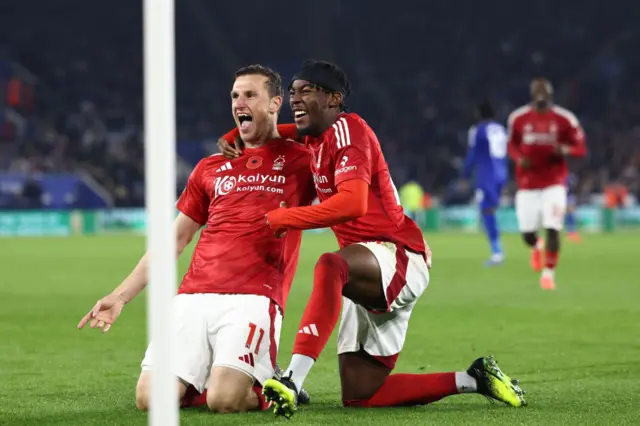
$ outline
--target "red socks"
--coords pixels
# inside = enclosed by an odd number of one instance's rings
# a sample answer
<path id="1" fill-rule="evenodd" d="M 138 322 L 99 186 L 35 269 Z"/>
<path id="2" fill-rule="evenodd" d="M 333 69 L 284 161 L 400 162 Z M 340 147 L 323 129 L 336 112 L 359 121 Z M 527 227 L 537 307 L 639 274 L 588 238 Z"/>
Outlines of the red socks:
<path id="1" fill-rule="evenodd" d="M 253 386 L 253 388 L 252 389 L 257 396 L 259 402 L 258 411 L 264 411 L 268 409 L 269 408 L 269 404 L 266 400 L 264 395 L 262 393 L 262 386 Z"/>
<path id="2" fill-rule="evenodd" d="M 549 269 L 555 269 L 556 266 L 558 261 L 558 257 L 559 253 L 557 252 L 551 252 L 547 251 L 545 254 L 545 267 Z"/>
<path id="3" fill-rule="evenodd" d="M 324 348 L 339 319 L 342 302 L 342 290 L 349 278 L 348 264 L 342 256 L 334 253 L 325 253 L 319 258 L 314 271 L 314 283 L 312 293 L 303 315 L 293 349 L 293 353 L 303 355 L 317 359 Z"/>
<path id="4" fill-rule="evenodd" d="M 193 386 L 188 386 L 184 396 L 181 401 L 180 408 L 184 408 L 201 407 L 207 405 L 206 398 L 207 393 L 206 388 L 202 394 L 197 391 Z"/>
<path id="5" fill-rule="evenodd" d="M 194 387 L 189 386 L 184 396 L 181 401 L 180 408 L 193 408 L 205 406 L 207 405 L 206 396 L 207 396 L 207 392 L 206 388 L 202 394 L 198 393 Z M 253 386 L 252 389 L 257 396 L 259 404 L 257 411 L 264 411 L 268 409 L 269 405 L 262 393 L 262 386 Z"/>
<path id="6" fill-rule="evenodd" d="M 381 387 L 372 397 L 367 400 L 343 400 L 344 407 L 391 407 L 425 405 L 439 400 L 445 397 L 459 393 L 456 384 L 455 372 L 448 373 L 420 374 L 397 374 L 389 376 Z"/>
<path id="7" fill-rule="evenodd" d="M 455 372 L 449 373 L 419 374 L 400 374 L 390 375 L 380 389 L 368 400 L 344 400 L 342 404 L 346 407 L 391 407 L 425 405 L 439 400 L 447 396 L 459 394 L 456 384 Z M 199 407 L 206 406 L 206 389 L 201 395 L 190 386 L 181 402 L 181 408 Z M 254 385 L 253 390 L 257 395 L 259 402 L 258 410 L 265 411 L 269 407 L 262 393 L 262 388 Z"/>

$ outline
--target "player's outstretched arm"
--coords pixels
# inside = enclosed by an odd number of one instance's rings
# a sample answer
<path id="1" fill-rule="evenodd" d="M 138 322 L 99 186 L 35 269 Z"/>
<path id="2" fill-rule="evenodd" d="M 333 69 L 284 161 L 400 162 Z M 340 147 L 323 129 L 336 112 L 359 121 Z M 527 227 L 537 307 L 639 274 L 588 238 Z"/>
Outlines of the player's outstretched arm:
<path id="1" fill-rule="evenodd" d="M 114 291 L 125 303 L 129 303 L 134 298 L 146 287 L 148 280 L 148 253 L 145 253 L 128 277 Z M 200 229 L 201 225 L 183 213 L 179 213 L 174 222 L 174 227 L 176 238 L 176 258 L 180 256 L 186 247 L 193 239 L 197 231 Z"/>
<path id="2" fill-rule="evenodd" d="M 101 328 L 103 332 L 107 332 L 120 314 L 124 306 L 132 300 L 146 287 L 148 280 L 148 254 L 145 253 L 128 277 L 110 294 L 99 300 L 90 311 L 81 320 L 78 325 L 79 329 L 83 328 L 89 322 L 91 328 Z M 193 239 L 201 225 L 181 212 L 174 221 L 174 226 L 176 234 L 176 241 L 177 257 L 179 257 L 186 247 Z"/>
<path id="3" fill-rule="evenodd" d="M 368 208 L 368 199 L 369 185 L 364 179 L 352 179 L 338 184 L 338 192 L 328 199 L 316 205 L 303 207 L 289 208 L 281 208 L 267 213 L 267 221 L 271 228 L 278 234 L 287 229 L 299 230 L 329 227 L 356 219 L 365 215 Z"/>

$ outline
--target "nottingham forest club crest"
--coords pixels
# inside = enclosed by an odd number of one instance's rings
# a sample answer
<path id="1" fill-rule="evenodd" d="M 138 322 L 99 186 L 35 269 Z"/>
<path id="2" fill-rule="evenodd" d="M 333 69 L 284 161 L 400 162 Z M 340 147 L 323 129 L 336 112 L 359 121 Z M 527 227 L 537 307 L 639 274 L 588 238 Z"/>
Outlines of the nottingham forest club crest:
<path id="1" fill-rule="evenodd" d="M 285 161 L 285 157 L 284 155 L 280 155 L 274 160 L 272 170 L 277 171 L 282 171 L 284 166 Z"/>

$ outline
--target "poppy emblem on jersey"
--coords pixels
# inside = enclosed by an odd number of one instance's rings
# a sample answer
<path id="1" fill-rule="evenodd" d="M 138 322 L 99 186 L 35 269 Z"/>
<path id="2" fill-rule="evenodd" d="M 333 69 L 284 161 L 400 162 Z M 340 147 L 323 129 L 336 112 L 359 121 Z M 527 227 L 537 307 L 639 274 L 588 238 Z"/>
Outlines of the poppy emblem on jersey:
<path id="1" fill-rule="evenodd" d="M 280 155 L 274 160 L 272 170 L 279 171 L 281 171 L 283 168 L 285 162 L 285 158 L 284 155 Z"/>
<path id="2" fill-rule="evenodd" d="M 246 167 L 250 169 L 256 169 L 260 167 L 262 165 L 263 161 L 261 157 L 257 156 L 253 156 L 249 158 L 247 162 Z"/>

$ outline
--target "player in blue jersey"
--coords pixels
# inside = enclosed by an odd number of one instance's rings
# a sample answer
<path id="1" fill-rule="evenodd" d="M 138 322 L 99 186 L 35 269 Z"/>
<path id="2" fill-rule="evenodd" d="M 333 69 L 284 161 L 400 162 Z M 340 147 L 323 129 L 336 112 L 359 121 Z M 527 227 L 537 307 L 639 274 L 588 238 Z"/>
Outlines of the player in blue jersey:
<path id="1" fill-rule="evenodd" d="M 568 238 L 570 241 L 577 242 L 581 241 L 581 237 L 577 231 L 576 212 L 577 204 L 577 198 L 574 192 L 574 190 L 577 185 L 577 176 L 571 172 L 567 178 L 566 184 L 567 188 L 567 207 L 565 217 L 565 222 Z"/>
<path id="2" fill-rule="evenodd" d="M 469 144 L 462 177 L 469 180 L 474 173 L 475 177 L 476 198 L 480 206 L 485 231 L 490 243 L 491 251 L 491 258 L 486 262 L 486 266 L 495 266 L 500 264 L 505 260 L 500 240 L 500 234 L 496 218 L 496 210 L 499 205 L 502 189 L 508 177 L 507 154 L 507 135 L 504 126 L 494 120 L 495 113 L 493 107 L 487 100 L 477 105 L 475 112 L 477 123 L 469 129 Z"/>

